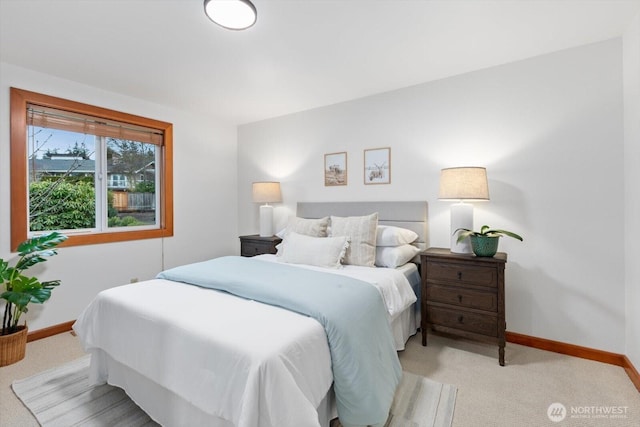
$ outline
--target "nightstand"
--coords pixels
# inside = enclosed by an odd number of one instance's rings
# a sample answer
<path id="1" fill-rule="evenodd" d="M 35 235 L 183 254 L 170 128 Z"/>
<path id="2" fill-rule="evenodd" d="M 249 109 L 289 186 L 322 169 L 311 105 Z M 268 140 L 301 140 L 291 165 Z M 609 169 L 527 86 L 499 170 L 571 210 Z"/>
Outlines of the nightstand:
<path id="1" fill-rule="evenodd" d="M 421 325 L 423 346 L 427 346 L 427 327 L 445 333 L 497 344 L 499 348 L 499 364 L 504 367 L 505 329 L 504 267 L 507 261 L 507 254 L 500 252 L 493 257 L 478 257 L 472 254 L 468 255 L 451 253 L 449 249 L 439 248 L 430 248 L 421 253 L 422 273 L 422 290 Z"/>
<path id="2" fill-rule="evenodd" d="M 276 246 L 283 240 L 276 236 L 262 237 L 258 235 L 248 235 L 246 236 L 240 236 L 241 246 L 241 256 L 250 257 L 263 254 L 273 254 L 277 253 Z"/>

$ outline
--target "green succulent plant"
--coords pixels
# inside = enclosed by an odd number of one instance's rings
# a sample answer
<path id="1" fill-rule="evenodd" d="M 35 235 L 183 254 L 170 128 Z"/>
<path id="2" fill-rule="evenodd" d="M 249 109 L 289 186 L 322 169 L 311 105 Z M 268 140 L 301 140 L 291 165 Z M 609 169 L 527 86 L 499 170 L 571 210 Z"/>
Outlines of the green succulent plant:
<path id="1" fill-rule="evenodd" d="M 483 225 L 479 231 L 473 231 L 468 229 L 462 228 L 455 230 L 454 234 L 460 231 L 457 238 L 458 243 L 468 237 L 473 236 L 495 237 L 508 236 L 518 240 L 523 241 L 523 238 L 517 234 L 509 231 L 498 229 L 492 229 L 487 225 Z"/>
<path id="2" fill-rule="evenodd" d="M 34 265 L 44 262 L 49 257 L 57 254 L 55 247 L 66 240 L 66 236 L 57 232 L 46 234 L 28 239 L 20 244 L 17 249 L 20 257 L 14 266 L 10 267 L 8 262 L 0 257 L 0 285 L 4 290 L 0 295 L 0 299 L 5 299 L 5 303 L 1 335 L 7 335 L 18 331 L 18 323 L 22 314 L 28 311 L 27 306 L 31 303 L 42 304 L 50 298 L 52 289 L 60 285 L 60 280 L 45 281 L 41 282 L 35 277 L 25 276 L 23 272 Z"/>

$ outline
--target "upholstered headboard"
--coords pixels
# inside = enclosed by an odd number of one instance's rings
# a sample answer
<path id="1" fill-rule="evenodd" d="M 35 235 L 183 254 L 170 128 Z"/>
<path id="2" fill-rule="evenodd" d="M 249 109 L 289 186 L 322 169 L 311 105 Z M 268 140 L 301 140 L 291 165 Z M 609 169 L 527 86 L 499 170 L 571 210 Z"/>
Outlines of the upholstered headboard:
<path id="1" fill-rule="evenodd" d="M 425 249 L 428 236 L 427 217 L 428 209 L 427 202 L 402 201 L 400 202 L 298 202 L 296 216 L 303 218 L 321 218 L 327 216 L 358 216 L 367 215 L 378 211 L 378 222 L 382 225 L 389 225 L 401 227 L 412 230 L 417 233 L 419 237 L 417 242 L 420 249 Z"/>

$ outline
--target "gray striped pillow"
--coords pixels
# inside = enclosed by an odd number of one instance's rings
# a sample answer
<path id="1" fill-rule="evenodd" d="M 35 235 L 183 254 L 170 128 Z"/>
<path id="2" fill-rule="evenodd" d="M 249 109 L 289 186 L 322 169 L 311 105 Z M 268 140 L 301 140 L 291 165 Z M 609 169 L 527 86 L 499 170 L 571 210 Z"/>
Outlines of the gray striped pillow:
<path id="1" fill-rule="evenodd" d="M 329 217 L 326 217 L 318 219 L 308 219 L 296 217 L 291 217 L 286 228 L 286 233 L 293 232 L 304 235 L 315 237 L 327 237 L 327 230 L 329 223 Z"/>
<path id="2" fill-rule="evenodd" d="M 344 264 L 375 267 L 376 246 L 376 235 L 378 220 L 378 212 L 370 215 L 355 217 L 341 217 L 331 216 L 331 236 L 347 236 L 350 243 L 345 256 Z"/>

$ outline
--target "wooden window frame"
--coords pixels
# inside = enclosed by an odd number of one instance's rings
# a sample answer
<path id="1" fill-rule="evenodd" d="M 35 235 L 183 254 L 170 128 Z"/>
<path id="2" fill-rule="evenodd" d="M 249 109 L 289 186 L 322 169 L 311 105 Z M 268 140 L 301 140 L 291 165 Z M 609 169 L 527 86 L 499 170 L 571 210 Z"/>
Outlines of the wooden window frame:
<path id="1" fill-rule="evenodd" d="M 162 162 L 160 194 L 160 220 L 158 229 L 125 231 L 99 232 L 76 234 L 70 233 L 68 239 L 62 245 L 67 246 L 83 245 L 168 237 L 173 235 L 173 124 L 81 103 L 11 87 L 10 92 L 10 138 L 11 152 L 10 156 L 11 168 L 10 180 L 11 184 L 11 249 L 15 251 L 19 244 L 28 238 L 28 186 L 27 163 L 28 152 L 27 147 L 27 104 L 34 104 L 131 124 L 161 130 L 164 134 L 164 142 L 160 145 Z"/>

